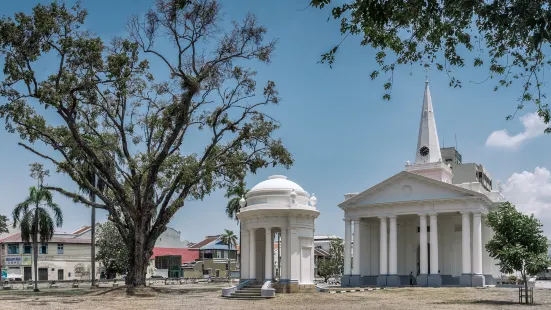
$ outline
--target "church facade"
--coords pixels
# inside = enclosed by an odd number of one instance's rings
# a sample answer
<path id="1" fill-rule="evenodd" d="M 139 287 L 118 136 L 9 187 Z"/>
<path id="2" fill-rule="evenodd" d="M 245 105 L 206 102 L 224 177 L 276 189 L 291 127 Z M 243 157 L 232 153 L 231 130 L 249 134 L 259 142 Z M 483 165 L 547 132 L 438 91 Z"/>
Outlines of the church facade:
<path id="1" fill-rule="evenodd" d="M 419 131 L 415 163 L 407 163 L 403 171 L 360 193 L 345 194 L 345 201 L 338 205 L 344 211 L 345 231 L 344 275 L 341 280 L 342 286 L 349 287 L 372 285 L 388 287 L 414 284 L 420 286 L 442 286 L 453 285 L 478 287 L 494 283 L 500 272 L 496 261 L 490 257 L 484 246 L 491 239 L 493 232 L 485 223 L 486 214 L 505 200 L 499 191 L 493 191 L 479 182 L 455 183 L 452 166 L 442 159 L 429 86 L 426 81 Z"/>

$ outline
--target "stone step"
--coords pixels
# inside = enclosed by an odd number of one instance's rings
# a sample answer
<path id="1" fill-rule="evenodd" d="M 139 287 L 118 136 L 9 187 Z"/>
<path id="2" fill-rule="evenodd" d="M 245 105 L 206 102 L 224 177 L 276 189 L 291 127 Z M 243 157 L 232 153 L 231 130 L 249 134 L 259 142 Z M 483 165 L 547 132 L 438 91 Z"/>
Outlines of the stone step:
<path id="1" fill-rule="evenodd" d="M 256 291 L 261 291 L 261 288 L 253 288 L 249 287 L 245 287 L 238 290 Z"/>
<path id="2" fill-rule="evenodd" d="M 264 286 L 262 285 L 248 285 L 243 288 L 251 288 L 260 289 Z"/>
<path id="3" fill-rule="evenodd" d="M 241 292 L 237 291 L 231 294 L 233 294 L 243 296 L 260 296 L 261 294 L 261 292 Z"/>
<path id="4" fill-rule="evenodd" d="M 240 296 L 232 295 L 227 298 L 233 299 L 246 300 L 254 300 L 267 299 L 266 297 L 258 296 Z"/>

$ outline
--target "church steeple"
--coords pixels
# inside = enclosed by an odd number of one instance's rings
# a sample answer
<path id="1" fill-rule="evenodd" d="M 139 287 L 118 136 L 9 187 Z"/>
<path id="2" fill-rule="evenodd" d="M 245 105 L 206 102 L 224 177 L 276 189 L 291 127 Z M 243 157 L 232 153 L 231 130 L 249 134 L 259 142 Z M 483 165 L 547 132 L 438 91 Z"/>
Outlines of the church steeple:
<path id="1" fill-rule="evenodd" d="M 415 164 L 432 163 L 441 162 L 442 160 L 436 125 L 432 103 L 428 80 L 425 83 L 425 89 L 422 109 L 419 130 Z"/>

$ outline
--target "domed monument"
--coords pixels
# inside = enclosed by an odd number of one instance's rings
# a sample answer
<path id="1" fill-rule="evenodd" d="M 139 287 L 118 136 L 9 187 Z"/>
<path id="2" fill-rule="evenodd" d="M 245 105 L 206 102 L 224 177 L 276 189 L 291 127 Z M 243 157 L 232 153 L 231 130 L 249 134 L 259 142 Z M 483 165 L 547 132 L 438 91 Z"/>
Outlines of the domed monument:
<path id="1" fill-rule="evenodd" d="M 291 293 L 315 290 L 314 279 L 314 221 L 319 215 L 316 206 L 317 200 L 313 193 L 311 196 L 300 186 L 281 175 L 274 175 L 253 187 L 240 202 L 241 210 L 237 216 L 240 222 L 241 236 L 241 282 L 256 283 L 263 284 L 263 291 L 272 291 L 284 293 Z M 274 266 L 274 235 L 278 233 L 281 259 L 278 266 Z M 277 275 L 275 270 L 280 270 Z"/>

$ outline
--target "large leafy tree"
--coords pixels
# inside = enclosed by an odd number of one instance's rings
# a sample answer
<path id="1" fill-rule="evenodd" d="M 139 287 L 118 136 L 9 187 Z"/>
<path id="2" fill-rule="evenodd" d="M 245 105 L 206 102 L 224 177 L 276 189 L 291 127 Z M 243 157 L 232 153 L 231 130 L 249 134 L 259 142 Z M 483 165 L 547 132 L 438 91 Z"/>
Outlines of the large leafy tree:
<path id="1" fill-rule="evenodd" d="M 7 233 L 9 232 L 8 225 L 7 221 L 8 221 L 7 217 L 3 215 L 0 215 L 0 234 L 3 233 Z"/>
<path id="2" fill-rule="evenodd" d="M 550 47 L 551 31 L 551 8 L 546 0 L 512 0 L 508 1 L 494 0 L 485 1 L 393 0 L 384 1 L 374 0 L 347 0 L 344 4 L 340 1 L 331 7 L 331 17 L 340 21 L 340 31 L 344 39 L 327 52 L 322 55 L 321 61 L 333 65 L 338 48 L 347 36 L 362 36 L 361 45 L 373 47 L 377 52 L 375 58 L 379 66 L 371 74 L 372 80 L 383 74 L 387 77 L 383 99 L 389 99 L 393 81 L 393 73 L 397 66 L 417 64 L 426 67 L 433 67 L 448 74 L 450 86 L 461 87 L 461 80 L 454 76 L 452 69 L 467 66 L 481 67 L 487 70 L 484 77 L 479 82 L 491 79 L 495 80 L 494 90 L 509 86 L 515 81 L 520 83 L 521 94 L 518 99 L 517 111 L 523 108 L 526 102 L 532 102 L 536 104 L 539 115 L 547 125 L 550 120 L 550 110 L 544 99 L 545 71 L 551 63 L 546 53 Z M 311 0 L 310 4 L 317 8 L 326 8 L 337 2 L 329 0 Z M 550 134 L 551 127 L 544 131 Z"/>
<path id="3" fill-rule="evenodd" d="M 509 274 L 518 271 L 521 275 L 524 281 L 525 288 L 527 289 L 527 285 L 528 276 L 535 275 L 540 272 L 546 270 L 551 263 L 548 256 L 547 237 L 543 234 L 542 225 L 539 220 L 532 215 L 527 215 L 520 212 L 511 203 L 507 202 L 488 214 L 486 222 L 493 230 L 495 234 L 490 241 L 486 244 L 486 248 L 492 258 L 498 259 L 501 272 Z M 528 297 L 526 296 L 525 302 L 528 303 Z"/>
<path id="4" fill-rule="evenodd" d="M 103 267 L 107 275 L 126 274 L 129 272 L 130 266 L 130 259 L 128 251 L 129 251 L 115 224 L 111 221 L 107 221 L 103 223 L 99 224 L 98 223 L 96 244 L 97 248 L 96 259 Z"/>
<path id="5" fill-rule="evenodd" d="M 29 188 L 29 196 L 15 207 L 12 214 L 14 222 L 13 227 L 20 227 L 22 241 L 29 244 L 32 240 L 35 293 L 39 291 L 37 283 L 38 279 L 38 240 L 42 243 L 46 243 L 51 240 L 54 234 L 55 227 L 61 227 L 63 223 L 62 211 L 57 204 L 53 202 L 53 197 L 51 192 L 43 187 L 43 183 L 44 177 L 48 175 L 48 170 L 44 170 L 42 164 L 31 164 L 31 175 L 38 180 L 38 186 L 33 186 Z M 53 220 L 52 217 L 49 211 L 53 212 Z"/>
<path id="6" fill-rule="evenodd" d="M 107 210 L 128 251 L 130 269 L 126 281 L 131 293 L 136 286 L 145 286 L 146 267 L 156 239 L 164 231 L 171 218 L 191 199 L 201 199 L 217 188 L 226 188 L 242 180 L 246 172 L 277 164 L 287 167 L 292 164 L 292 158 L 279 139 L 271 138 L 279 124 L 263 112 L 261 108 L 280 102 L 274 82 L 269 81 L 258 91 L 254 71 L 243 66 L 248 60 L 268 63 L 277 41 L 266 41 L 266 28 L 259 25 L 252 14 L 226 28 L 220 25 L 220 6 L 216 0 L 158 0 L 153 8 L 142 17 L 134 15 L 128 26 L 129 38 L 114 38 L 109 44 L 81 29 L 87 13 L 77 5 L 71 8 L 56 3 L 35 6 L 31 15 L 21 13 L 0 20 L 0 54 L 4 62 L 4 75 L 0 89 L 0 97 L 4 102 L 0 108 L 0 117 L 5 119 L 7 130 L 18 133 L 25 142 L 19 143 L 26 149 L 55 165 L 59 172 L 67 174 L 79 187 L 95 194 L 96 202 L 80 193 L 51 185 L 47 187 L 88 206 Z M 103 191 L 88 179 L 83 163 L 106 185 Z M 159 75 L 154 77 L 149 71 L 149 60 L 155 60 Z M 76 149 L 80 156 L 72 156 Z"/>
<path id="7" fill-rule="evenodd" d="M 230 255 L 231 251 L 231 247 L 234 246 L 234 248 L 237 248 L 237 241 L 238 237 L 236 236 L 232 230 L 229 230 L 225 229 L 223 234 L 221 235 L 220 240 L 228 246 L 228 253 L 227 262 L 228 266 L 227 273 L 228 280 L 230 280 L 231 272 Z"/>

